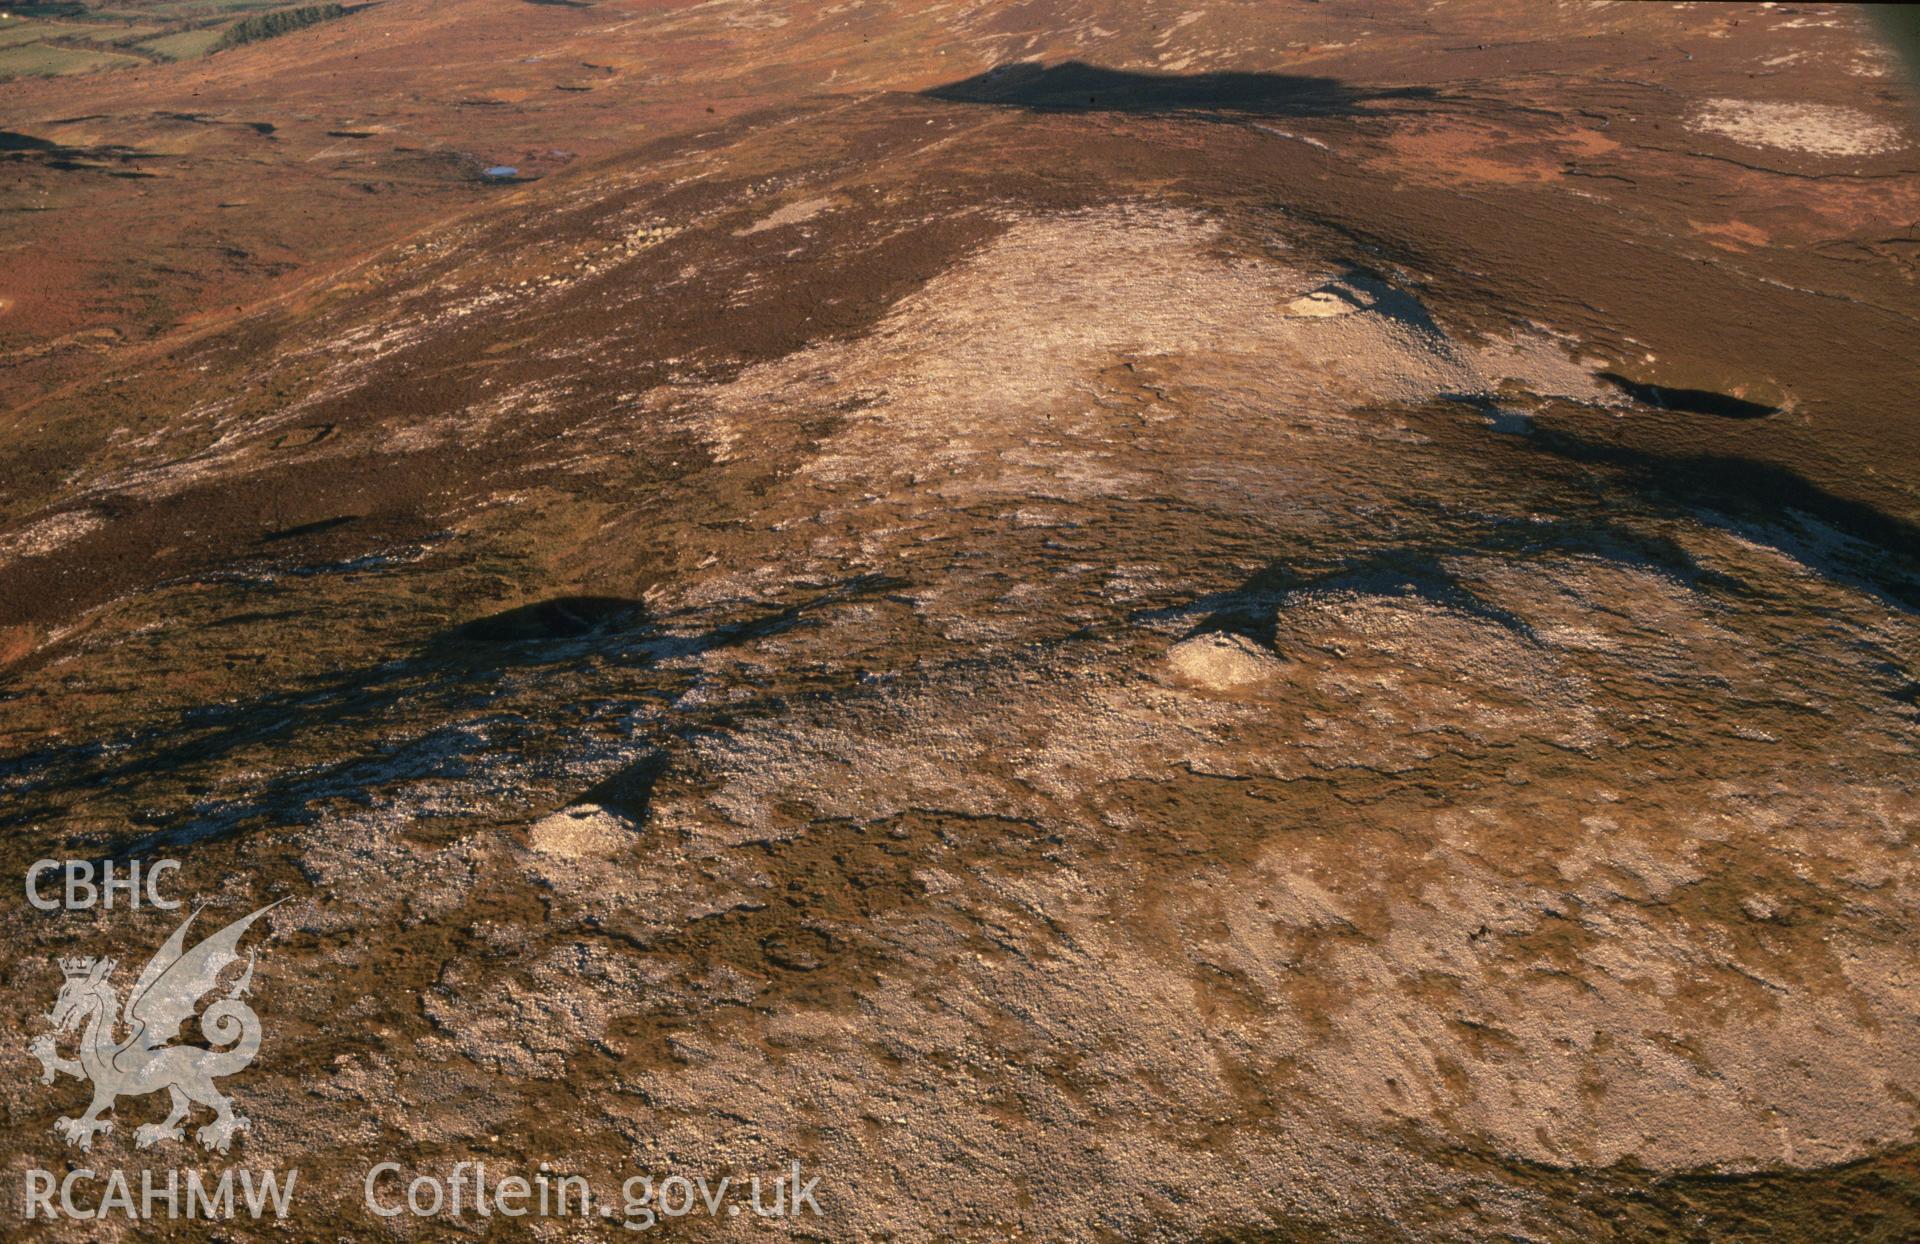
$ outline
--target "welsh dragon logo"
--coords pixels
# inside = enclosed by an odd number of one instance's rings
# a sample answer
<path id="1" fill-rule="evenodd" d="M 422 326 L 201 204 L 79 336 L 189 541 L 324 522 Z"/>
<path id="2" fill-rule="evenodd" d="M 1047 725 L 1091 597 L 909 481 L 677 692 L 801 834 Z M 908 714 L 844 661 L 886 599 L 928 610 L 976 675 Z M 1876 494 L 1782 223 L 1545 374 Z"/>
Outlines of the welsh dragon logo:
<path id="1" fill-rule="evenodd" d="M 183 1123 L 195 1105 L 211 1108 L 216 1116 L 195 1134 L 206 1149 L 226 1154 L 236 1133 L 249 1127 L 249 1119 L 234 1112 L 231 1100 L 216 1089 L 213 1081 L 239 1073 L 253 1061 L 261 1042 L 260 1020 L 244 1000 L 253 972 L 252 954 L 236 980 L 199 1015 L 199 1028 L 214 1048 L 174 1043 L 201 999 L 214 992 L 226 970 L 239 960 L 238 943 L 251 926 L 277 903 L 259 909 L 185 949 L 187 934 L 200 909 L 189 915 L 143 968 L 122 1011 L 119 994 L 110 981 L 117 960 L 84 957 L 59 960 L 65 980 L 49 1016 L 54 1031 L 35 1039 L 29 1051 L 43 1063 L 42 1083 L 51 1084 L 59 1072 L 92 1082 L 94 1093 L 89 1109 L 79 1118 L 60 1117 L 53 1129 L 71 1145 L 90 1150 L 95 1134 L 112 1131 L 113 1121 L 103 1117 L 121 1096 L 140 1096 L 167 1089 L 172 1104 L 165 1121 L 139 1126 L 135 1142 L 142 1150 L 164 1141 L 184 1139 Z M 61 1035 L 84 1023 L 77 1059 L 62 1058 L 56 1049 Z M 128 1030 L 124 1039 L 115 1037 L 117 1026 Z"/>

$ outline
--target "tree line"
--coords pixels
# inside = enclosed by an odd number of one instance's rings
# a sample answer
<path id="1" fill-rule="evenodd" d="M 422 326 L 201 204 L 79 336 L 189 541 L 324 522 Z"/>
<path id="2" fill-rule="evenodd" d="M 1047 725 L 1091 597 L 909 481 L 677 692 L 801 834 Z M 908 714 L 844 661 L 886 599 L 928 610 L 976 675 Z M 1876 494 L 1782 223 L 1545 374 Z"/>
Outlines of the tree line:
<path id="1" fill-rule="evenodd" d="M 278 10 L 246 17 L 228 27 L 208 49 L 212 52 L 276 37 L 309 26 L 344 16 L 348 10 L 340 3 L 326 3 Z"/>

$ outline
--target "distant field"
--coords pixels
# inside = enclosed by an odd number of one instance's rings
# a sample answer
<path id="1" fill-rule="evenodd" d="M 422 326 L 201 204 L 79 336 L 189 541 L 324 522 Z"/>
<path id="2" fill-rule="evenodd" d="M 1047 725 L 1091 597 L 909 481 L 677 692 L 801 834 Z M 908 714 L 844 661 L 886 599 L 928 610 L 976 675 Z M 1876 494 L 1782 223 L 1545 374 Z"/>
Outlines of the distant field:
<path id="1" fill-rule="evenodd" d="M 85 51 L 35 42 L 0 48 L 0 78 L 36 76 L 52 76 L 82 73 L 121 66 L 145 64 L 141 58 L 105 51 Z"/>
<path id="2" fill-rule="evenodd" d="M 300 8 L 283 0 L 156 0 L 152 3 L 124 2 L 111 9 L 62 4 L 14 6 L 0 22 L 0 79 L 83 73 L 142 62 L 155 56 L 170 60 L 192 60 L 208 54 L 238 17 Z M 78 41 L 95 46 L 99 51 L 71 46 Z"/>
<path id="3" fill-rule="evenodd" d="M 170 27 L 153 23 L 97 23 L 84 28 L 77 36 L 96 42 L 115 45 L 132 44 L 165 33 Z"/>
<path id="4" fill-rule="evenodd" d="M 0 49 L 38 41 L 53 32 L 49 24 L 27 20 L 11 19 L 0 23 Z"/>
<path id="5" fill-rule="evenodd" d="M 210 47 L 222 36 L 224 26 L 215 25 L 196 29 L 187 30 L 145 41 L 139 46 L 175 60 L 193 59 L 205 54 Z"/>
<path id="6" fill-rule="evenodd" d="M 43 37 L 57 37 L 82 40 L 103 45 L 114 45 L 134 42 L 166 32 L 167 26 L 152 22 L 136 23 L 115 20 L 94 22 L 49 22 L 43 24 Z"/>
<path id="7" fill-rule="evenodd" d="M 200 20 L 233 14 L 268 10 L 290 6 L 283 0 L 160 0 L 156 3 L 125 7 L 110 11 L 110 15 L 118 17 L 130 16 L 137 20 L 178 22 Z M 108 10 L 96 10 L 103 15 L 109 15 Z"/>

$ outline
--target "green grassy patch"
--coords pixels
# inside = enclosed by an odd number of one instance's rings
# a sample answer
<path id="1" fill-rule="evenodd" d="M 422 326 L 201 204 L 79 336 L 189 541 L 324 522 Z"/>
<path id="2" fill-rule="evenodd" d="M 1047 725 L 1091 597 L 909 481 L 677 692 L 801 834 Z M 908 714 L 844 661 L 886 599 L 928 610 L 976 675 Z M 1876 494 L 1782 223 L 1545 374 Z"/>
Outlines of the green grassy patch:
<path id="1" fill-rule="evenodd" d="M 15 18 L 0 22 L 0 48 L 7 48 L 38 41 L 54 31 L 47 23 Z"/>
<path id="2" fill-rule="evenodd" d="M 281 0 L 162 0 L 136 7 L 90 9 L 78 4 L 13 5 L 0 20 L 0 81 L 17 77 L 75 74 L 155 60 L 174 61 L 195 59 L 220 49 L 272 37 L 345 15 L 346 10 L 337 3 L 290 5 Z"/>
<path id="3" fill-rule="evenodd" d="M 168 27 L 152 23 L 140 24 L 102 21 L 83 23 L 63 23 L 49 29 L 49 34 L 107 46 L 114 46 L 132 43 L 164 33 Z"/>
<path id="4" fill-rule="evenodd" d="M 205 55 L 222 36 L 223 27 L 215 25 L 202 28 L 186 30 L 145 41 L 140 46 L 150 51 L 174 60 L 186 60 Z"/>
<path id="5" fill-rule="evenodd" d="M 183 2 L 156 6 L 155 16 L 174 20 L 187 21 L 226 17 L 239 13 L 263 11 L 287 7 L 282 0 L 183 0 Z"/>
<path id="6" fill-rule="evenodd" d="M 104 51 L 86 51 L 37 43 L 29 43 L 0 49 L 0 78 L 31 76 L 54 76 L 89 72 L 119 66 L 145 64 L 141 58 Z"/>

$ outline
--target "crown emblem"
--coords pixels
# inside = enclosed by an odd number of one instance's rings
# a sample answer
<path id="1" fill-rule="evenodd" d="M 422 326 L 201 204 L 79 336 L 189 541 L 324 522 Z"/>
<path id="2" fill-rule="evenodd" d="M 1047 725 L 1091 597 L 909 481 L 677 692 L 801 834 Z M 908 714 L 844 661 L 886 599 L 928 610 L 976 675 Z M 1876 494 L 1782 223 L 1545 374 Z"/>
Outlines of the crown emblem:
<path id="1" fill-rule="evenodd" d="M 64 976 L 70 979 L 84 977 L 91 973 L 97 961 L 93 956 L 78 956 L 74 957 L 63 957 L 58 961 Z"/>

